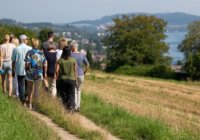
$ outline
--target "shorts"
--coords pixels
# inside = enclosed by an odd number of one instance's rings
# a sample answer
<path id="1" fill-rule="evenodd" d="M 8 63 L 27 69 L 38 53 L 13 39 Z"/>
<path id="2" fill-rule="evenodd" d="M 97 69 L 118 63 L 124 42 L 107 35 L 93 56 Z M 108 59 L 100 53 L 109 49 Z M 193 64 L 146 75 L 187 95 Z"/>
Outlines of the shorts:
<path id="1" fill-rule="evenodd" d="M 4 74 L 12 74 L 12 61 L 7 61 L 9 62 L 3 62 L 2 67 L 3 71 L 4 69 Z"/>

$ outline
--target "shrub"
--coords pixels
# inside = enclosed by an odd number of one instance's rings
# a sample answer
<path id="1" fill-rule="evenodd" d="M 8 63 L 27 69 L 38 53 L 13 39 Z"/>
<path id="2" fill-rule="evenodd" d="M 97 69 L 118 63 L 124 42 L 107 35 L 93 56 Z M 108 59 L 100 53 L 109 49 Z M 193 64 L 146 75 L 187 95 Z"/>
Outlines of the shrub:
<path id="1" fill-rule="evenodd" d="M 125 65 L 120 67 L 114 72 L 119 73 L 129 75 L 146 76 L 148 76 L 148 72 L 151 70 L 152 66 L 150 65 L 145 65 L 135 66 Z"/>
<path id="2" fill-rule="evenodd" d="M 129 75 L 143 76 L 147 76 L 161 78 L 171 79 L 175 79 L 175 73 L 169 66 L 165 65 L 141 65 L 135 66 L 126 65 L 119 67 L 115 72 L 117 73 Z"/>
<path id="3" fill-rule="evenodd" d="M 155 65 L 148 73 L 148 75 L 152 77 L 165 78 L 169 79 L 170 78 L 175 78 L 175 73 L 169 66 L 163 65 Z"/>

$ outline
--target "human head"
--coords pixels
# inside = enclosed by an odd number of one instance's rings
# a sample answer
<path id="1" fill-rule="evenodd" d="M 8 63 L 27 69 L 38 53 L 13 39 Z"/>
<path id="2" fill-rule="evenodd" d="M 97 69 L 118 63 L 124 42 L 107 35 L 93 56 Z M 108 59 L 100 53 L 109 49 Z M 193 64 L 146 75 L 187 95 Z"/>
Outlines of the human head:
<path id="1" fill-rule="evenodd" d="M 32 38 L 31 42 L 32 40 L 32 47 L 34 48 L 38 48 L 39 44 L 39 40 L 35 38 Z"/>
<path id="2" fill-rule="evenodd" d="M 15 36 L 12 34 L 10 34 L 10 38 L 9 42 L 12 43 L 13 39 Z"/>
<path id="3" fill-rule="evenodd" d="M 69 47 L 65 46 L 63 49 L 63 54 L 62 52 L 61 58 L 67 58 L 71 55 L 71 51 Z"/>
<path id="4" fill-rule="evenodd" d="M 53 38 L 54 36 L 54 32 L 53 31 L 49 31 L 48 34 L 48 38 Z"/>
<path id="5" fill-rule="evenodd" d="M 12 40 L 12 42 L 10 42 L 16 46 L 16 47 L 19 46 L 19 40 L 17 38 L 13 37 Z"/>
<path id="6" fill-rule="evenodd" d="M 65 38 L 61 38 L 59 41 L 59 49 L 61 50 L 66 46 L 68 46 L 68 40 Z"/>
<path id="7" fill-rule="evenodd" d="M 27 36 L 23 34 L 24 35 L 20 35 L 19 39 L 20 37 L 20 42 L 23 43 L 27 44 L 28 42 L 28 37 Z"/>
<path id="8" fill-rule="evenodd" d="M 78 43 L 76 41 L 72 41 L 70 45 L 70 47 L 72 51 L 73 52 L 78 51 Z"/>
<path id="9" fill-rule="evenodd" d="M 5 34 L 4 38 L 4 42 L 9 42 L 10 40 L 10 36 L 7 34 Z"/>

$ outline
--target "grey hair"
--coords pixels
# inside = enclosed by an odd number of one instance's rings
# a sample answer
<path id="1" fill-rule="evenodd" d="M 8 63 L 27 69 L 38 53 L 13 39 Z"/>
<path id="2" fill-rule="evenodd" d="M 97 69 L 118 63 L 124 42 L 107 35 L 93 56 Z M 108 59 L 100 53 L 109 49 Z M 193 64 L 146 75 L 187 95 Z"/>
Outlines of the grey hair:
<path id="1" fill-rule="evenodd" d="M 74 39 L 70 44 L 70 48 L 74 48 L 78 49 L 78 44 Z"/>

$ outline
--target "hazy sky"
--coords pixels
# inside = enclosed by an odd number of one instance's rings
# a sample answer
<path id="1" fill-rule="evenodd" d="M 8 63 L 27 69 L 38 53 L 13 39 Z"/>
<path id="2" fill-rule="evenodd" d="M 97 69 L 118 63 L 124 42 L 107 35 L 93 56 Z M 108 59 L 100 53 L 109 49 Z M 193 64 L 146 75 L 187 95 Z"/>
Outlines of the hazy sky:
<path id="1" fill-rule="evenodd" d="M 197 15 L 200 15 L 200 0 L 0 0 L 0 18 L 11 18 L 23 22 L 43 22 L 64 23 L 68 23 L 74 21 L 88 19 L 97 19 L 107 15 L 110 15 L 119 13 L 142 12 L 158 13 L 163 12 L 161 13 L 172 12 L 182 12 L 189 13 Z"/>

